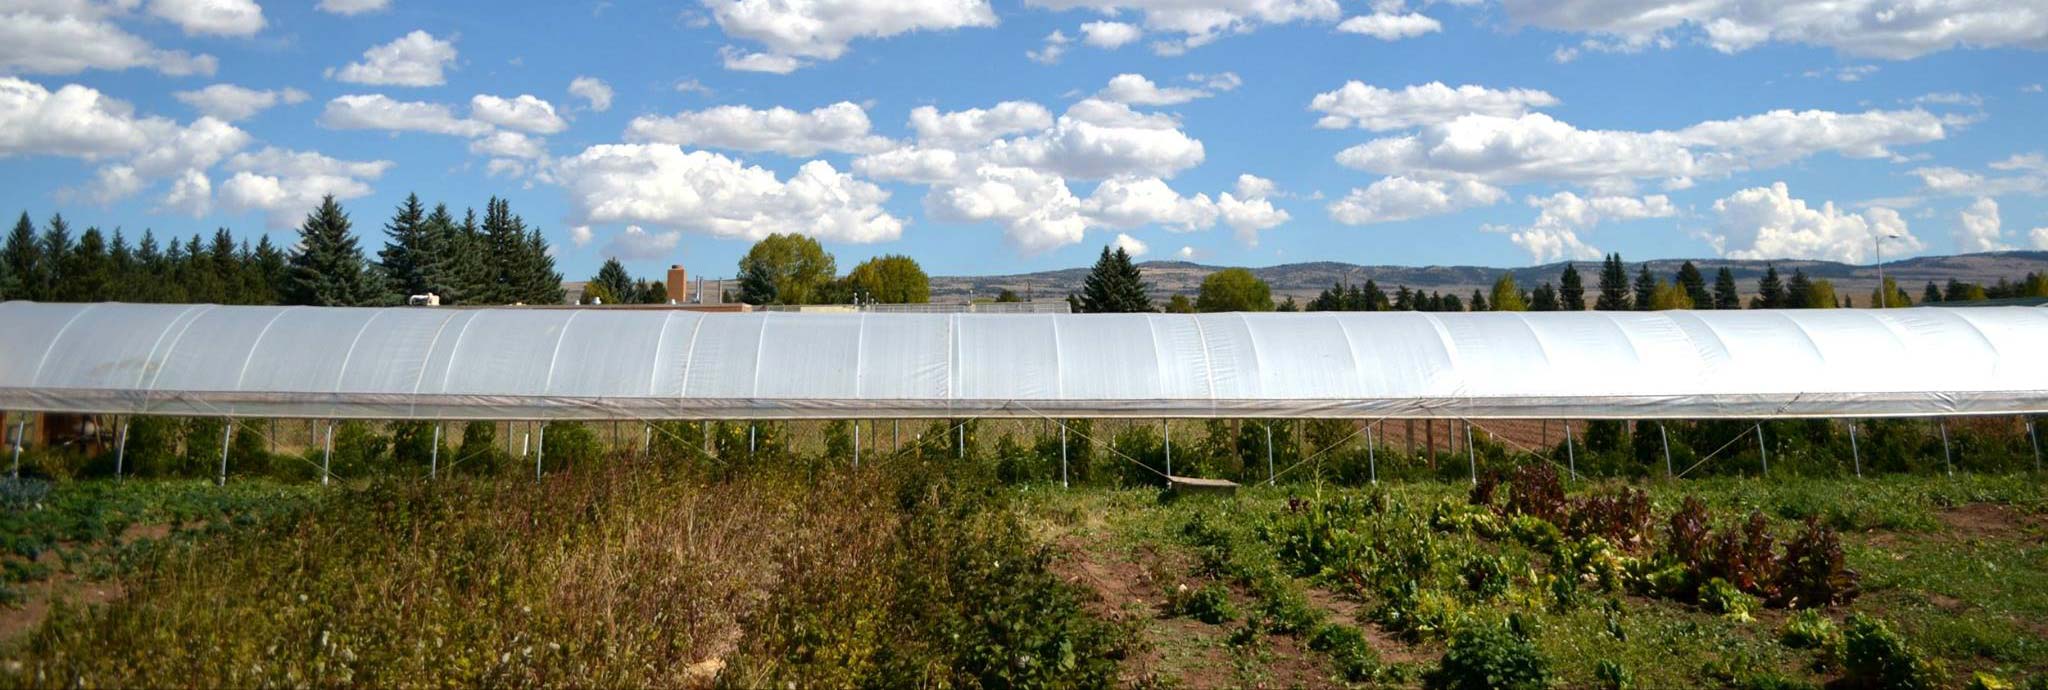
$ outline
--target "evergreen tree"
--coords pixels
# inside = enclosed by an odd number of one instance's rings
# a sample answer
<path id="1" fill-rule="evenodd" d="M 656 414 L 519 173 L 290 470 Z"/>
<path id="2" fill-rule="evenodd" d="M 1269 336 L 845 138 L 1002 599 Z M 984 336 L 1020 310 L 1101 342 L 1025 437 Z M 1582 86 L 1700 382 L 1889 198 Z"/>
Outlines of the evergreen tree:
<path id="1" fill-rule="evenodd" d="M 1124 249 L 1106 247 L 1084 281 L 1081 297 L 1084 311 L 1091 313 L 1131 313 L 1152 311 L 1153 307 L 1147 295 L 1148 287 L 1142 280 L 1142 274 Z"/>
<path id="2" fill-rule="evenodd" d="M 447 267 L 446 288 L 449 294 L 444 296 L 443 304 L 486 304 L 493 293 L 494 278 L 488 257 L 489 247 L 472 208 L 467 209 L 463 220 L 457 225 L 445 205 L 437 205 L 426 221 L 430 229 L 443 237 L 441 244 L 447 248 L 448 253 L 444 263 Z"/>
<path id="3" fill-rule="evenodd" d="M 40 268 L 34 276 L 38 282 L 34 288 L 40 299 L 54 301 L 60 298 L 59 284 L 63 269 L 69 260 L 72 249 L 72 242 L 68 224 L 60 214 L 53 214 L 40 239 Z"/>
<path id="4" fill-rule="evenodd" d="M 89 227 L 80 237 L 77 246 L 63 270 L 60 285 L 60 301 L 83 302 L 107 301 L 113 298 L 114 277 L 102 233 L 95 227 Z"/>
<path id="5" fill-rule="evenodd" d="M 1436 311 L 1443 312 L 1455 312 L 1464 311 L 1465 307 L 1462 303 L 1458 296 L 1454 294 L 1442 296 L 1438 298 L 1433 294 L 1434 299 L 1441 299 L 1436 304 Z"/>
<path id="6" fill-rule="evenodd" d="M 525 282 L 521 274 L 525 271 L 523 256 L 526 249 L 525 230 L 509 212 L 509 204 L 496 197 L 488 199 L 481 230 L 486 261 L 489 267 L 487 284 L 477 304 L 510 304 L 523 301 L 521 287 Z"/>
<path id="7" fill-rule="evenodd" d="M 1390 303 L 1388 296 L 1372 279 L 1368 279 L 1361 293 L 1362 301 L 1362 310 L 1367 311 L 1383 311 L 1389 309 Z"/>
<path id="8" fill-rule="evenodd" d="M 331 195 L 327 195 L 316 210 L 309 214 L 300 229 L 300 242 L 289 255 L 285 297 L 287 303 L 297 305 L 332 306 L 353 306 L 372 303 L 380 288 L 369 283 L 365 270 L 366 260 L 351 231 L 349 218 Z"/>
<path id="9" fill-rule="evenodd" d="M 1674 281 L 1677 286 L 1685 292 L 1694 309 L 1712 309 L 1716 307 L 1713 297 L 1708 291 L 1703 274 L 1694 263 L 1688 260 L 1682 263 Z"/>
<path id="10" fill-rule="evenodd" d="M 1724 266 L 1717 271 L 1711 308 L 1725 310 L 1741 309 L 1740 299 L 1737 285 L 1731 271 L 1728 267 Z"/>
<path id="11" fill-rule="evenodd" d="M 1545 282 L 1533 291 L 1529 304 L 1529 311 L 1551 312 L 1559 310 L 1560 304 L 1556 288 L 1551 283 Z"/>
<path id="12" fill-rule="evenodd" d="M 1764 275 L 1759 279 L 1758 288 L 1758 295 L 1752 299 L 1751 308 L 1771 309 L 1786 308 L 1786 297 L 1784 284 L 1774 266 L 1768 265 Z"/>
<path id="13" fill-rule="evenodd" d="M 562 275 L 556 269 L 551 250 L 541 230 L 536 227 L 528 234 L 521 257 L 520 288 L 521 300 L 527 304 L 541 305 L 560 304 L 565 301 L 565 292 L 562 286 Z"/>
<path id="14" fill-rule="evenodd" d="M 1415 294 L 1404 285 L 1399 285 L 1392 304 L 1394 311 L 1419 311 Z"/>
<path id="15" fill-rule="evenodd" d="M 1469 310 L 1475 312 L 1482 312 L 1491 310 L 1491 306 L 1485 298 L 1483 293 L 1479 290 L 1475 289 L 1471 297 L 1469 304 Z"/>
<path id="16" fill-rule="evenodd" d="M 1633 286 L 1634 300 L 1634 309 L 1638 311 L 1648 311 L 1654 308 L 1654 293 L 1659 281 L 1651 274 L 1647 262 L 1640 267 Z"/>
<path id="17" fill-rule="evenodd" d="M 637 302 L 637 291 L 632 279 L 623 266 L 616 258 L 607 258 L 596 274 L 586 284 L 583 301 L 587 304 L 598 303 L 591 298 L 600 298 L 603 304 L 615 304 Z"/>
<path id="18" fill-rule="evenodd" d="M 1934 282 L 1930 280 L 1926 284 L 1921 301 L 1923 305 L 1938 303 L 1944 300 L 1941 290 Z"/>
<path id="19" fill-rule="evenodd" d="M 9 235 L 4 247 L 0 247 L 0 300 L 40 300 L 45 298 L 40 291 L 42 281 L 40 274 L 44 267 L 41 246 L 36 236 L 35 227 L 25 211 Z"/>
<path id="20" fill-rule="evenodd" d="M 1568 264 L 1560 278 L 1558 291 L 1559 295 L 1558 308 L 1563 311 L 1583 311 L 1587 308 L 1584 296 L 1585 292 L 1581 277 L 1574 264 Z"/>
<path id="21" fill-rule="evenodd" d="M 1598 281 L 1599 294 L 1594 309 L 1605 311 L 1623 311 L 1633 309 L 1633 304 L 1630 299 L 1628 279 L 1624 265 L 1619 253 L 1608 255 L 1604 261 Z"/>
<path id="22" fill-rule="evenodd" d="M 1813 284 L 1809 278 L 1804 274 L 1802 269 L 1795 269 L 1793 276 L 1787 283 L 1784 298 L 1781 307 L 1797 309 L 1804 308 L 1814 308 L 1814 297 Z M 1830 304 L 1833 296 L 1829 294 Z"/>
<path id="23" fill-rule="evenodd" d="M 252 297 L 252 304 L 278 304 L 281 300 L 289 268 L 285 254 L 274 245 L 266 234 L 260 238 L 251 255 L 249 269 L 254 278 Z"/>
<path id="24" fill-rule="evenodd" d="M 448 282 L 444 268 L 451 248 L 443 244 L 450 239 L 449 233 L 433 224 L 416 194 L 409 194 L 396 210 L 391 220 L 385 224 L 386 243 L 379 253 L 379 260 L 387 284 L 386 291 L 401 300 L 414 295 L 434 294 L 446 297 Z M 445 207 L 436 209 L 445 217 Z"/>

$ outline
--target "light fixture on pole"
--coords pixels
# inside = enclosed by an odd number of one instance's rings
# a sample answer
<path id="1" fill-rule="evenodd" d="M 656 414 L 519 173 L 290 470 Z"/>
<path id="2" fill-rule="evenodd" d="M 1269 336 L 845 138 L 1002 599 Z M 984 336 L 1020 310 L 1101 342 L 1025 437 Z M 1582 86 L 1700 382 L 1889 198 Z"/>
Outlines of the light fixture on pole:
<path id="1" fill-rule="evenodd" d="M 1875 292 L 1877 296 L 1877 308 L 1882 309 L 1887 307 L 1891 294 L 1887 294 L 1884 272 L 1884 264 L 1882 252 L 1882 242 L 1886 239 L 1898 239 L 1898 235 L 1893 233 L 1873 234 L 1873 242 L 1876 252 L 1878 279 L 1879 283 Z"/>

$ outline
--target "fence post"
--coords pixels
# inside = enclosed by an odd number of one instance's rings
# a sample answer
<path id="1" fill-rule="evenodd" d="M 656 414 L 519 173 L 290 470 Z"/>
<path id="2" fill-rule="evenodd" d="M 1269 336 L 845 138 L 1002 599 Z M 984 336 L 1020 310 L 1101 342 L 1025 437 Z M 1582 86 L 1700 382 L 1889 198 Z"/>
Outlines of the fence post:
<path id="1" fill-rule="evenodd" d="M 1854 465 L 1855 477 L 1862 478 L 1860 467 L 1860 450 L 1858 446 L 1856 424 L 1852 419 L 1849 423 L 1849 435 L 1852 446 L 1852 461 Z"/>
<path id="2" fill-rule="evenodd" d="M 1938 426 L 1943 445 L 1945 466 L 1947 475 L 1953 477 L 1953 465 L 1949 437 L 1947 433 L 1945 419 L 1938 421 Z"/>
<path id="3" fill-rule="evenodd" d="M 651 457 L 651 449 L 652 427 L 651 422 L 643 422 L 643 442 L 641 452 L 643 459 Z"/>
<path id="4" fill-rule="evenodd" d="M 1668 438 L 1668 433 L 1665 423 L 1661 421 L 1659 423 L 1660 436 L 1664 458 L 1666 460 L 1667 472 L 1667 479 L 1675 479 L 1675 475 L 1670 452 Z"/>
<path id="5" fill-rule="evenodd" d="M 228 454 L 231 447 L 231 438 L 235 419 L 231 417 L 226 419 L 223 432 L 223 446 L 218 477 L 218 486 L 224 487 L 227 476 Z"/>
<path id="6" fill-rule="evenodd" d="M 534 453 L 536 461 L 535 467 L 536 475 L 536 482 L 540 481 L 542 477 L 544 454 L 545 424 L 543 421 L 538 427 L 536 431 L 535 438 Z"/>
<path id="7" fill-rule="evenodd" d="M 955 433 L 957 442 L 958 452 L 957 459 L 964 460 L 965 426 L 965 421 L 955 427 Z"/>
<path id="8" fill-rule="evenodd" d="M 1573 481 L 1577 481 L 1577 477 L 1575 465 L 1575 450 L 1570 422 L 1568 419 L 1563 421 L 1568 459 L 1568 470 Z"/>
<path id="9" fill-rule="evenodd" d="M 1759 421 L 1755 426 L 1756 433 L 1758 438 L 1759 449 L 1762 466 L 1760 477 L 1768 474 L 1768 456 L 1766 436 Z"/>
<path id="10" fill-rule="evenodd" d="M 117 480 L 123 479 L 125 462 L 125 448 L 130 420 L 123 418 L 117 432 L 116 476 Z"/>
<path id="11" fill-rule="evenodd" d="M 2031 443 L 2034 456 L 2034 465 L 2037 472 L 2041 470 L 2041 453 L 2035 421 L 2029 416 L 2027 427 Z"/>
<path id="12" fill-rule="evenodd" d="M 859 469 L 860 455 L 860 429 L 859 420 L 852 420 L 853 457 L 853 466 L 856 471 Z"/>

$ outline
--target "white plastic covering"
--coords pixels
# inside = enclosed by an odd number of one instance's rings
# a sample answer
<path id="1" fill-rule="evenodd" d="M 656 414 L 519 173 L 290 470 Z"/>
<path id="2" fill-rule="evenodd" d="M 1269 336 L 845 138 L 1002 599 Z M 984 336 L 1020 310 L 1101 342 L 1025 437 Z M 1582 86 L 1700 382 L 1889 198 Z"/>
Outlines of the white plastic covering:
<path id="1" fill-rule="evenodd" d="M 644 310 L 238 307 L 204 305 L 46 304 L 0 303 L 0 409 L 257 417 L 547 419 L 1132 416 L 1556 417 L 1595 418 L 1950 415 L 2048 412 L 2048 309 L 2021 308 L 1608 313 L 1362 313 L 1162 315 L 700 313 Z"/>

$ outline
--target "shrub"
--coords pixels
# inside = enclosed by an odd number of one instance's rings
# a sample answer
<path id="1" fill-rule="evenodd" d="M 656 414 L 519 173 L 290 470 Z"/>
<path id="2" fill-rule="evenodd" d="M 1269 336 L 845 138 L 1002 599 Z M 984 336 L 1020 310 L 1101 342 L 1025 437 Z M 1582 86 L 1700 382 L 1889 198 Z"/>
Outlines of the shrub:
<path id="1" fill-rule="evenodd" d="M 1319 626 L 1307 641 L 1310 649 L 1327 654 L 1347 681 L 1356 682 L 1367 681 L 1378 675 L 1382 667 L 1377 653 L 1369 644 L 1360 630 L 1351 626 L 1332 623 Z"/>
<path id="2" fill-rule="evenodd" d="M 1901 637 L 1882 621 L 1857 614 L 1848 619 L 1843 638 L 1844 681 L 1852 687 L 1881 688 L 1892 690 L 1931 690 L 1940 686 L 1940 672 L 1936 666 L 1910 649 Z"/>
<path id="3" fill-rule="evenodd" d="M 507 463 L 504 451 L 497 444 L 494 424 L 483 421 L 470 421 L 463 427 L 461 443 L 454 456 L 446 462 L 449 471 L 460 471 L 479 475 L 494 474 L 502 469 Z"/>
<path id="4" fill-rule="evenodd" d="M 1809 517 L 1802 529 L 1788 545 L 1775 586 L 1775 595 L 1781 605 L 1791 607 L 1817 607 L 1850 602 L 1859 594 L 1857 573 L 1848 569 L 1838 533 Z"/>
<path id="5" fill-rule="evenodd" d="M 1168 614 L 1176 616 L 1185 616 L 1210 624 L 1221 624 L 1235 618 L 1237 614 L 1230 602 L 1227 588 L 1216 582 L 1193 588 L 1179 584 L 1168 596 Z"/>
<path id="6" fill-rule="evenodd" d="M 1492 625 L 1478 625 L 1465 628 L 1453 636 L 1450 646 L 1437 668 L 1427 680 L 1427 687 L 1442 690 L 1533 690 L 1545 687 L 1551 678 L 1548 663 L 1529 640 L 1503 627 Z"/>
<path id="7" fill-rule="evenodd" d="M 570 421 L 559 421 L 547 424 L 540 446 L 541 460 L 548 471 L 561 471 L 593 463 L 600 458 L 603 452 L 595 432 L 582 422 Z"/>

